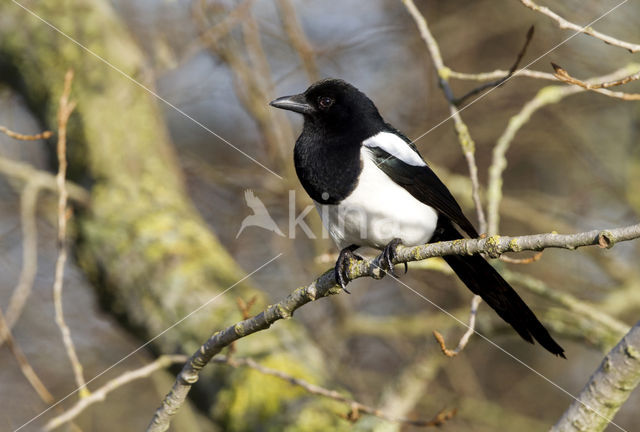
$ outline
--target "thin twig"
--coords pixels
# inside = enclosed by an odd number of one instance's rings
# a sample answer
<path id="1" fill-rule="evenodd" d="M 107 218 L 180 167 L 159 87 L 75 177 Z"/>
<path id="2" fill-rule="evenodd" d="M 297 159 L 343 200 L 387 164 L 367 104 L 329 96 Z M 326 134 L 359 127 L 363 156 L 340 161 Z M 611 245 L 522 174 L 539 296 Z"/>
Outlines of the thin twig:
<path id="1" fill-rule="evenodd" d="M 498 79 L 507 75 L 509 71 L 499 69 L 490 72 L 476 73 L 466 73 L 449 70 L 449 77 L 453 79 L 476 81 L 485 81 Z M 520 77 L 524 77 L 554 81 L 555 81 L 555 77 L 550 73 L 526 69 L 520 69 L 517 74 L 513 75 L 513 78 Z"/>
<path id="2" fill-rule="evenodd" d="M 255 370 L 263 374 L 276 377 L 306 390 L 308 393 L 324 397 L 344 403 L 350 408 L 350 412 L 344 417 L 351 421 L 355 421 L 359 419 L 359 414 L 369 414 L 388 421 L 412 426 L 423 427 L 427 427 L 440 426 L 455 415 L 455 410 L 441 411 L 432 419 L 428 420 L 421 420 L 392 416 L 372 407 L 353 400 L 334 390 L 330 390 L 295 377 L 289 374 L 270 368 L 264 366 L 249 358 L 232 358 L 224 356 L 216 356 L 211 361 L 215 363 L 227 364 L 235 368 L 239 366 L 245 366 Z"/>
<path id="3" fill-rule="evenodd" d="M 403 0 L 403 3 L 414 20 L 430 54 L 432 62 L 438 76 L 439 84 L 443 91 L 447 100 L 457 135 L 467 162 L 472 183 L 472 195 L 476 210 L 481 234 L 486 231 L 487 225 L 479 191 L 480 189 L 475 158 L 475 144 L 466 125 L 463 121 L 458 109 L 455 104 L 455 99 L 448 81 L 448 74 L 450 70 L 444 64 L 437 42 L 430 31 L 426 19 L 420 12 L 412 0 Z"/>
<path id="4" fill-rule="evenodd" d="M 254 317 L 244 320 L 215 333 L 193 354 L 178 375 L 171 389 L 155 413 L 146 431 L 153 432 L 168 430 L 172 418 L 184 403 L 193 384 L 198 381 L 200 372 L 207 363 L 225 347 L 237 340 L 268 328 L 278 320 L 290 318 L 297 309 L 312 301 L 343 292 L 336 284 L 333 269 L 329 269 L 311 284 L 297 289 L 283 300 L 269 307 Z M 547 248 L 562 248 L 572 250 L 582 246 L 595 245 L 607 248 L 612 247 L 618 242 L 640 238 L 640 224 L 606 230 L 595 230 L 574 234 L 547 233 L 517 237 L 495 236 L 479 239 L 463 239 L 411 247 L 398 248 L 396 264 L 445 255 L 468 255 L 484 253 L 494 258 L 505 252 L 518 252 L 528 250 L 538 251 Z M 380 272 L 376 258 L 358 261 L 349 266 L 347 277 L 351 280 L 358 278 L 379 276 Z"/>
<path id="5" fill-rule="evenodd" d="M 465 348 L 472 334 L 475 333 L 475 326 L 478 307 L 482 300 L 480 296 L 474 295 L 470 308 L 469 319 L 467 329 L 461 338 L 456 348 L 452 350 L 447 349 L 444 338 L 437 330 L 433 330 L 433 335 L 439 344 L 442 351 L 447 357 L 455 357 Z"/>
<path id="6" fill-rule="evenodd" d="M 640 45 L 627 42 L 615 38 L 599 32 L 590 27 L 584 27 L 569 21 L 560 16 L 546 7 L 541 6 L 530 0 L 520 0 L 523 5 L 537 12 L 539 12 L 547 16 L 558 23 L 559 27 L 563 29 L 570 29 L 597 38 L 610 45 L 621 47 L 626 49 L 633 53 L 640 51 Z"/>
<path id="7" fill-rule="evenodd" d="M 530 257 L 526 258 L 523 258 L 519 259 L 510 257 L 505 255 L 501 255 L 500 258 L 501 261 L 514 264 L 528 264 L 539 261 L 542 258 L 544 251 L 539 251 Z"/>
<path id="8" fill-rule="evenodd" d="M 104 384 L 104 385 L 87 396 L 79 400 L 70 408 L 47 422 L 43 428 L 44 431 L 51 431 L 71 421 L 79 415 L 86 409 L 95 403 L 104 401 L 109 393 L 127 384 L 139 379 L 148 377 L 158 370 L 166 368 L 175 364 L 183 363 L 189 359 L 184 355 L 164 355 L 159 357 L 154 361 L 144 366 L 134 370 L 125 372 Z"/>
<path id="9" fill-rule="evenodd" d="M 83 375 L 83 369 L 78 357 L 71 337 L 70 330 L 64 319 L 62 299 L 62 294 L 64 275 L 64 269 L 68 254 L 66 238 L 67 214 L 67 201 L 68 195 L 65 180 L 67 166 L 66 155 L 66 129 L 68 120 L 76 105 L 74 101 L 69 102 L 69 94 L 71 90 L 71 84 L 73 77 L 73 73 L 70 69 L 65 76 L 64 88 L 60 100 L 58 116 L 58 136 L 57 153 L 59 165 L 58 172 L 56 177 L 59 190 L 58 211 L 58 244 L 59 250 L 55 270 L 55 278 L 53 288 L 53 295 L 55 311 L 55 320 L 61 332 L 65 348 L 73 369 L 76 385 L 80 390 L 80 397 L 86 397 L 89 393 Z"/>
<path id="10" fill-rule="evenodd" d="M 299 20 L 291 0 L 278 0 L 277 3 L 280 14 L 282 25 L 291 45 L 297 53 L 301 60 L 307 76 L 311 82 L 317 81 L 320 77 L 314 50 L 305 33 Z"/>
<path id="11" fill-rule="evenodd" d="M 55 176 L 45 171 L 39 170 L 26 163 L 5 158 L 0 155 L 0 173 L 8 177 L 27 183 L 31 181 L 36 181 L 40 184 L 42 189 L 57 193 L 58 188 Z M 66 181 L 66 187 L 70 199 L 76 203 L 85 206 L 89 205 L 90 195 L 86 189 L 70 181 Z"/>
<path id="12" fill-rule="evenodd" d="M 501 86 L 501 85 L 512 77 L 516 71 L 532 39 L 534 32 L 534 26 L 531 26 L 527 33 L 525 42 L 512 66 L 505 75 L 494 81 L 483 84 L 471 90 L 464 95 L 454 100 L 454 105 L 459 106 L 470 97 L 475 95 L 487 89 Z"/>
<path id="13" fill-rule="evenodd" d="M 47 131 L 38 134 L 28 135 L 14 132 L 5 127 L 0 125 L 0 132 L 1 132 L 12 138 L 25 141 L 32 141 L 51 138 L 53 132 Z"/>
<path id="14" fill-rule="evenodd" d="M 517 133 L 530 119 L 535 112 L 547 105 L 557 103 L 567 96 L 585 91 L 583 87 L 573 86 L 556 86 L 543 87 L 533 99 L 526 103 L 518 113 L 510 118 L 507 127 L 497 141 L 493 150 L 492 161 L 489 170 L 489 178 L 487 190 L 488 235 L 494 235 L 498 233 L 500 216 L 499 209 L 502 196 L 503 173 L 507 166 L 506 154 Z M 638 71 L 638 65 L 630 64 L 608 75 L 594 78 L 587 82 L 600 82 L 612 80 L 627 76 Z"/>
<path id="15" fill-rule="evenodd" d="M 420 33 L 430 53 L 433 64 L 439 79 L 439 83 L 444 93 L 448 103 L 451 115 L 454 120 L 454 126 L 468 166 L 472 189 L 472 197 L 476 211 L 480 230 L 480 233 L 486 233 L 487 227 L 487 222 L 480 195 L 480 185 L 478 175 L 478 170 L 475 155 L 475 143 L 472 138 L 468 128 L 462 119 L 459 111 L 451 88 L 448 81 L 448 74 L 450 70 L 445 66 L 436 40 L 430 31 L 426 19 L 419 11 L 412 0 L 402 0 L 408 11 L 413 18 L 417 25 Z M 474 302 L 481 302 L 480 296 L 474 296 Z M 525 49 L 528 44 L 528 40 L 525 45 Z"/>
<path id="16" fill-rule="evenodd" d="M 37 232 L 36 207 L 38 196 L 41 186 L 38 180 L 35 179 L 28 182 L 23 189 L 20 196 L 21 214 L 22 242 L 23 246 L 22 261 L 22 267 L 18 283 L 14 289 L 7 308 L 6 317 L 6 324 L 10 332 L 18 320 L 29 296 L 30 295 L 37 270 L 38 249 L 37 242 L 38 237 Z M 0 335 L 0 347 L 4 341 Z"/>
<path id="17" fill-rule="evenodd" d="M 54 398 L 35 372 L 29 363 L 24 353 L 17 342 L 14 339 L 1 310 L 0 311 L 0 339 L 7 342 L 7 344 L 17 361 L 22 372 L 25 377 L 29 382 L 43 402 L 48 405 L 54 402 Z"/>
<path id="18" fill-rule="evenodd" d="M 628 101 L 640 100 L 640 93 L 628 93 L 613 91 L 608 91 L 604 89 L 621 85 L 640 79 L 640 71 L 616 80 L 604 82 L 585 82 L 573 77 L 564 69 L 555 63 L 551 63 L 555 71 L 554 76 L 559 80 L 571 84 L 579 86 L 585 89 L 600 93 L 612 97 Z"/>

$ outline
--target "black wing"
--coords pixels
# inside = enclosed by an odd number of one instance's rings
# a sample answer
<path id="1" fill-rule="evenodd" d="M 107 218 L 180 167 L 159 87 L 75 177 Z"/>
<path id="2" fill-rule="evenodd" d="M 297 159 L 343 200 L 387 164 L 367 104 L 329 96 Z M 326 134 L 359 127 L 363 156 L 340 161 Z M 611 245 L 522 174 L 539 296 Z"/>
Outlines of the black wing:
<path id="1" fill-rule="evenodd" d="M 479 236 L 475 228 L 463 213 L 458 203 L 448 189 L 431 169 L 426 165 L 411 165 L 396 157 L 379 147 L 366 146 L 371 152 L 374 161 L 382 171 L 386 173 L 393 181 L 404 188 L 415 198 L 432 207 L 437 211 L 448 218 L 457 225 L 471 237 L 474 238 Z M 396 133 L 409 144 L 410 142 L 403 135 Z M 419 154 L 414 146 L 409 146 L 415 151 Z"/>

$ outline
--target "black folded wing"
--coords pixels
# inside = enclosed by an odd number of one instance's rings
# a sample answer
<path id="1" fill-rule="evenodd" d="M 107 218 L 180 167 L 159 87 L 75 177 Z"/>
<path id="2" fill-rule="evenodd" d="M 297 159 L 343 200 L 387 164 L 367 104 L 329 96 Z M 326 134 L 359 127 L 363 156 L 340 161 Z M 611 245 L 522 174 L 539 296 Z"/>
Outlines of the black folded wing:
<path id="1" fill-rule="evenodd" d="M 447 217 L 464 231 L 472 238 L 478 237 L 477 231 L 463 213 L 459 205 L 448 189 L 426 163 L 422 165 L 412 165 L 393 155 L 381 147 L 377 147 L 374 143 L 369 142 L 366 146 L 370 151 L 373 159 L 380 169 L 384 172 L 396 183 L 404 188 L 413 196 L 425 204 L 431 206 L 438 212 Z M 410 146 L 418 155 L 416 147 Z"/>

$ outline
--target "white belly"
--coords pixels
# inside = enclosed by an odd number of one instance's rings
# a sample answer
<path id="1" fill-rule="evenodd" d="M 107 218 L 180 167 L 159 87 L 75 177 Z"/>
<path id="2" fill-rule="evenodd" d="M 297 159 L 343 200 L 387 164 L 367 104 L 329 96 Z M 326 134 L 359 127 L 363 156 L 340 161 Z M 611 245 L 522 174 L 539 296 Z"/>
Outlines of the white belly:
<path id="1" fill-rule="evenodd" d="M 403 188 L 394 183 L 370 158 L 367 149 L 363 148 L 361 155 L 363 162 L 363 169 L 358 184 L 352 193 L 338 205 L 316 205 L 324 225 L 332 238 L 340 249 L 352 245 L 367 246 L 381 249 L 394 238 L 400 238 L 403 244 L 409 246 L 427 243 L 433 235 L 438 217 L 435 210 L 419 201 Z"/>

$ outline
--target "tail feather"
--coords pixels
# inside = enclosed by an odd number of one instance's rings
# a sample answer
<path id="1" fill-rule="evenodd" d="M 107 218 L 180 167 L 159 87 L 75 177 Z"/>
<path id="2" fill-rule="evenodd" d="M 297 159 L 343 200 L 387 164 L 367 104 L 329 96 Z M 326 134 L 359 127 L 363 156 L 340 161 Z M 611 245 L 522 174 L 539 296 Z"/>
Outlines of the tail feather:
<path id="1" fill-rule="evenodd" d="M 468 256 L 451 255 L 442 257 L 470 290 L 481 297 L 502 319 L 512 326 L 521 337 L 530 343 L 534 343 L 534 339 L 540 343 L 543 347 L 553 354 L 565 358 L 564 349 L 553 339 L 547 330 L 517 293 L 485 259 L 479 255 Z M 439 225 L 437 240 L 451 240 L 463 238 L 461 234 L 448 222 Z"/>

